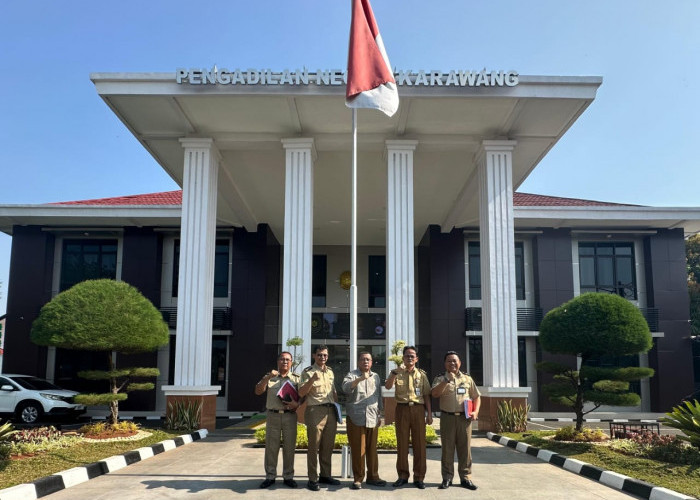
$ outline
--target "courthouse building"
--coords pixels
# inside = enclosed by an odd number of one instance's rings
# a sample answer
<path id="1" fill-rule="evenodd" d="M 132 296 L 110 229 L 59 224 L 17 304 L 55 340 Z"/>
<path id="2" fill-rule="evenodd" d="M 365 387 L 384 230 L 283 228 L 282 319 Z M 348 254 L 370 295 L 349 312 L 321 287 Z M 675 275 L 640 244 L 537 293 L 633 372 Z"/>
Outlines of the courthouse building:
<path id="1" fill-rule="evenodd" d="M 342 71 L 219 70 L 214 68 L 153 74 L 92 74 L 98 94 L 182 191 L 38 205 L 0 206 L 0 229 L 13 237 L 9 286 L 4 371 L 41 375 L 67 387 L 86 388 L 74 374 L 101 361 L 78 352 L 34 346 L 29 339 L 32 320 L 51 297 L 85 278 L 108 277 L 132 283 L 161 310 L 171 329 L 171 344 L 154 353 L 116 358 L 119 365 L 160 366 L 162 375 L 156 392 L 131 395 L 123 408 L 162 415 L 168 398 L 201 398 L 209 415 L 259 411 L 265 403 L 253 393 L 254 383 L 269 369 L 288 338 L 301 336 L 304 365 L 309 363 L 312 346 L 327 343 L 337 379 L 348 370 L 350 355 L 347 277 L 350 269 L 351 171 L 351 112 L 345 107 Z M 387 351 L 397 339 L 419 346 L 420 364 L 432 377 L 443 370 L 443 352 L 456 349 L 479 384 L 488 406 L 503 398 L 527 399 L 534 409 L 545 411 L 556 408 L 544 398 L 535 362 L 551 358 L 537 346 L 539 321 L 546 312 L 581 293 L 599 290 L 624 296 L 643 311 L 654 337 L 654 348 L 646 355 L 597 360 L 602 365 L 638 365 L 654 367 L 657 376 L 635 387 L 642 397 L 641 406 L 631 410 L 666 411 L 694 388 L 683 235 L 700 231 L 700 209 L 647 207 L 520 193 L 515 191 L 594 100 L 601 78 L 525 76 L 503 71 L 398 71 L 400 109 L 392 119 L 368 109 L 358 112 L 358 345 L 374 355 L 376 369 L 385 375 Z M 103 172 L 106 180 L 120 171 Z"/>

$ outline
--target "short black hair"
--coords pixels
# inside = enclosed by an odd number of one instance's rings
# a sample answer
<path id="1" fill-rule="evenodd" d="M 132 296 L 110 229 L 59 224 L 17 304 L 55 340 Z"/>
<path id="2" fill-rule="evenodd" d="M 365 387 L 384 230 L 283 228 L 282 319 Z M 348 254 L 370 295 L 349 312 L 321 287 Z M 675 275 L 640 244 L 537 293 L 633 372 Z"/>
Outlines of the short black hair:
<path id="1" fill-rule="evenodd" d="M 277 359 L 279 360 L 284 354 L 288 354 L 293 361 L 293 356 L 291 352 L 287 351 L 283 351 L 281 352 L 280 352 Z"/>
<path id="2" fill-rule="evenodd" d="M 362 356 L 366 354 L 370 356 L 370 358 L 372 358 L 372 354 L 368 351 L 364 350 L 366 351 L 363 351 L 359 352 L 357 357 L 358 359 Z"/>
<path id="3" fill-rule="evenodd" d="M 454 351 L 455 350 L 451 350 L 446 352 L 444 357 L 444 361 L 446 361 L 447 357 L 451 355 L 455 355 L 461 362 L 461 359 L 458 352 Z"/>
<path id="4" fill-rule="evenodd" d="M 328 346 L 324 345 L 319 345 L 315 348 L 314 353 L 315 354 L 319 352 L 324 350 L 328 351 Z"/>
<path id="5" fill-rule="evenodd" d="M 407 350 L 413 350 L 416 354 L 417 357 L 418 353 L 418 352 L 416 347 L 411 345 L 412 346 L 405 346 L 403 349 L 402 354 L 405 354 Z"/>

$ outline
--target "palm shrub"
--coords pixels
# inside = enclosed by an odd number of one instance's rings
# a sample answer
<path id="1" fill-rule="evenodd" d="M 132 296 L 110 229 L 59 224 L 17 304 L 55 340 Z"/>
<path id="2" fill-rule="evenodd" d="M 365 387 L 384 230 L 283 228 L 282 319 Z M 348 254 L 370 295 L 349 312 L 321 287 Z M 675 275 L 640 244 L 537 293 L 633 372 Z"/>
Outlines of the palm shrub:
<path id="1" fill-rule="evenodd" d="M 681 430 L 685 435 L 679 437 L 683 440 L 688 442 L 696 448 L 700 448 L 700 402 L 696 400 L 684 402 L 685 407 L 681 405 L 674 407 L 671 412 L 667 412 L 665 417 L 661 417 L 659 421 L 671 427 Z"/>
<path id="2" fill-rule="evenodd" d="M 199 401 L 176 401 L 174 406 L 172 402 L 168 404 L 168 410 L 165 422 L 165 427 L 170 430 L 187 431 L 192 431 L 198 429 L 201 418 L 202 403 Z"/>
<path id="3" fill-rule="evenodd" d="M 507 432 L 524 432 L 527 428 L 527 418 L 530 408 L 529 403 L 524 406 L 514 406 L 511 400 L 503 400 L 498 403 L 497 410 L 497 416 L 496 429 L 498 433 Z"/>
<path id="4" fill-rule="evenodd" d="M 4 424 L 0 425 L 0 442 L 8 439 L 17 431 L 15 431 L 13 426 L 10 421 L 8 421 Z"/>

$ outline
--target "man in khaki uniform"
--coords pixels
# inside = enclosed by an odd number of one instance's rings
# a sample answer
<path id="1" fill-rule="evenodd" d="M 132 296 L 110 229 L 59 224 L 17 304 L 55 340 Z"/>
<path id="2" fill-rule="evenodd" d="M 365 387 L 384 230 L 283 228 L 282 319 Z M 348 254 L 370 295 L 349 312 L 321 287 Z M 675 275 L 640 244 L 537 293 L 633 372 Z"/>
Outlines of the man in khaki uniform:
<path id="1" fill-rule="evenodd" d="M 296 413 L 299 403 L 293 400 L 286 401 L 277 396 L 278 392 L 284 383 L 288 380 L 297 391 L 300 380 L 300 375 L 291 372 L 292 360 L 292 354 L 285 351 L 278 356 L 277 363 L 277 370 L 273 370 L 264 375 L 255 387 L 255 395 L 261 395 L 267 390 L 266 408 L 267 410 L 265 456 L 264 460 L 266 479 L 260 484 L 260 488 L 266 488 L 275 483 L 280 445 L 282 442 L 283 454 L 283 481 L 286 486 L 296 488 L 297 484 L 294 478 L 294 455 L 296 446 L 297 426 L 297 417 Z"/>
<path id="2" fill-rule="evenodd" d="M 475 491 L 477 487 L 470 479 L 472 464 L 471 447 L 472 421 L 477 420 L 480 407 L 480 393 L 473 379 L 468 375 L 459 371 L 461 364 L 458 354 L 454 351 L 448 351 L 445 356 L 445 373 L 436 377 L 432 387 L 432 397 L 439 398 L 441 411 L 440 430 L 442 445 L 441 470 L 442 474 L 442 482 L 439 488 L 446 489 L 451 485 L 454 474 L 454 455 L 456 447 L 458 461 L 458 473 L 462 487 Z M 465 402 L 468 398 L 473 401 L 473 409 L 470 419 L 465 416 Z"/>
<path id="3" fill-rule="evenodd" d="M 409 473 L 408 459 L 409 437 L 413 448 L 413 475 L 414 485 L 421 490 L 425 488 L 424 480 L 426 472 L 426 431 L 425 426 L 433 423 L 431 406 L 430 385 L 426 372 L 416 367 L 418 359 L 416 347 L 407 345 L 403 350 L 403 367 L 392 370 L 385 384 L 385 389 L 390 389 L 396 384 L 395 395 L 396 405 L 397 467 L 398 479 L 393 483 L 393 487 L 399 487 L 408 483 Z"/>
<path id="4" fill-rule="evenodd" d="M 306 487 L 312 491 L 319 491 L 319 483 L 331 485 L 339 485 L 340 481 L 331 477 L 331 461 L 337 425 L 335 404 L 337 396 L 334 384 L 334 373 L 326 364 L 328 359 L 328 348 L 322 345 L 316 348 L 314 354 L 315 363 L 302 371 L 299 395 L 306 398 L 307 406 L 304 415 L 308 437 L 307 466 L 309 479 Z M 317 469 L 318 462 L 320 462 L 320 476 Z"/>

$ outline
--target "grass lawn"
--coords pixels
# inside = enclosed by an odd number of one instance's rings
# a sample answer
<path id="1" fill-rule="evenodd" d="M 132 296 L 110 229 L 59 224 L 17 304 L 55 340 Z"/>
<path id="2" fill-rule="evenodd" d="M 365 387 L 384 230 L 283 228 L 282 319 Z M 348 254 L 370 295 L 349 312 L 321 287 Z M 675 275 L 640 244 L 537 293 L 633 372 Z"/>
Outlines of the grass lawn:
<path id="1" fill-rule="evenodd" d="M 162 441 L 172 439 L 185 433 L 181 431 L 165 431 L 161 429 L 143 429 L 152 432 L 151 436 L 135 441 L 119 441 L 100 443 L 82 442 L 72 446 L 44 452 L 32 457 L 12 460 L 0 461 L 0 489 L 32 481 L 67 469 L 92 463 L 115 455 L 119 455 L 138 448 L 150 446 Z"/>
<path id="2" fill-rule="evenodd" d="M 592 443 L 573 443 L 559 442 L 542 438 L 547 435 L 553 435 L 553 432 L 507 433 L 501 434 L 507 437 L 539 448 L 548 450 L 612 471 L 695 497 L 700 499 L 700 468 L 695 466 L 674 464 L 642 458 L 628 456 L 612 450 L 605 445 Z"/>

